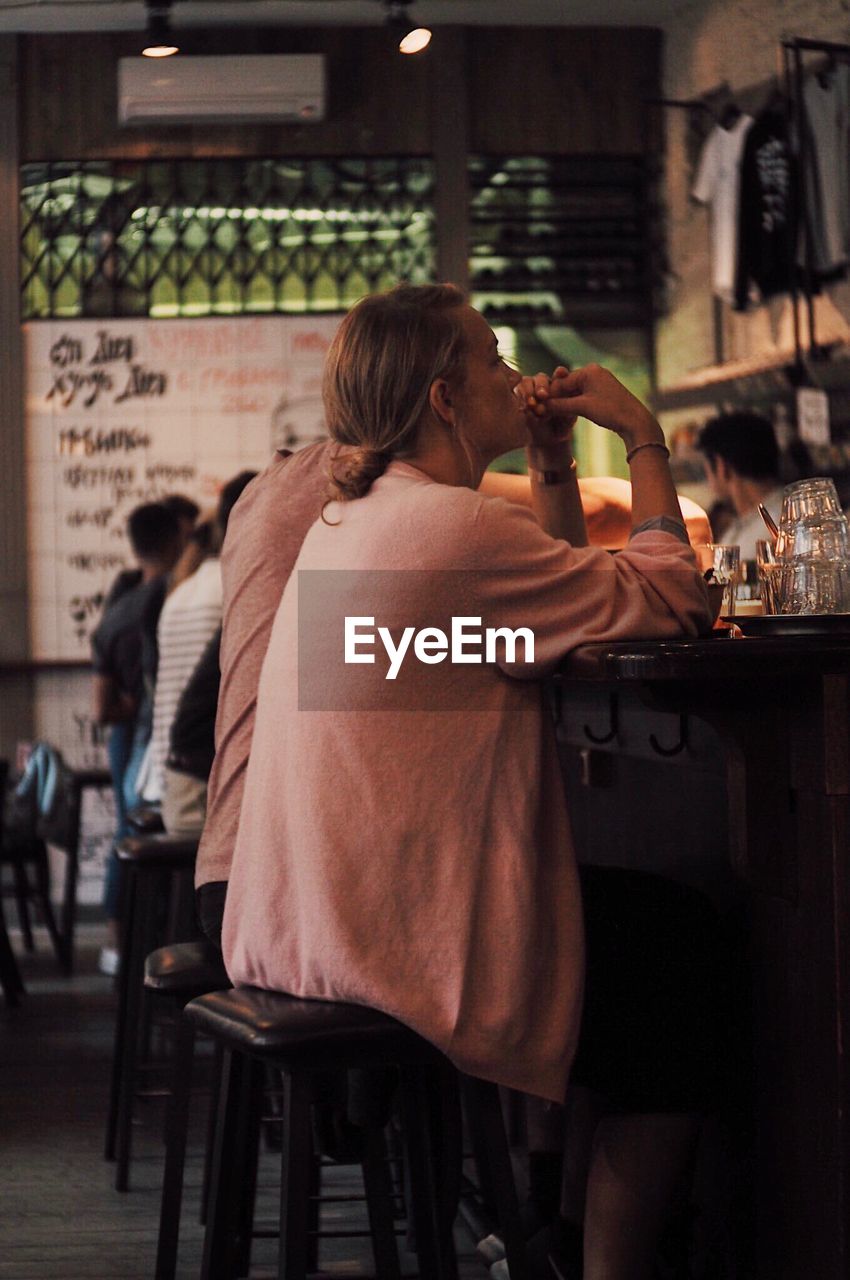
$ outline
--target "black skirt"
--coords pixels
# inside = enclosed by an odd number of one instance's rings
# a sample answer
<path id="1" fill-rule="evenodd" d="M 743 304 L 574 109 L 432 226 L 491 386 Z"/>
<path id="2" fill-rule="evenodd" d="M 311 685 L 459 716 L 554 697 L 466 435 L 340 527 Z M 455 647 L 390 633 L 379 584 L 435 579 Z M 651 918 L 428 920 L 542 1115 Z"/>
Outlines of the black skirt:
<path id="1" fill-rule="evenodd" d="M 716 1104 L 720 1079 L 721 1007 L 724 988 L 724 951 L 718 915 L 710 902 L 696 890 L 652 874 L 631 870 L 585 867 L 580 868 L 586 935 L 587 970 L 584 1007 L 578 1048 L 570 1083 L 583 1085 L 603 1095 L 608 1104 L 620 1112 L 705 1112 Z"/>

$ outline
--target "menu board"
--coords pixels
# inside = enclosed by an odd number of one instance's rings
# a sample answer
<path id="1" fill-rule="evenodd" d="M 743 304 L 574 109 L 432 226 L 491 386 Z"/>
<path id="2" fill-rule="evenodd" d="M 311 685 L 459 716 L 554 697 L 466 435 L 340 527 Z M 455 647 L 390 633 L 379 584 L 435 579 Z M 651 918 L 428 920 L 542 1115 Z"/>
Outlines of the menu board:
<path id="1" fill-rule="evenodd" d="M 298 448 L 325 435 L 321 398 L 321 375 L 325 355 L 340 316 L 265 316 L 186 320 L 54 320 L 25 324 L 29 568 L 32 650 L 34 660 L 88 660 L 90 633 L 98 623 L 105 594 L 118 571 L 134 563 L 126 535 L 126 517 L 135 506 L 177 492 L 193 498 L 206 510 L 214 508 L 221 485 L 243 469 L 263 469 L 275 447 Z"/>

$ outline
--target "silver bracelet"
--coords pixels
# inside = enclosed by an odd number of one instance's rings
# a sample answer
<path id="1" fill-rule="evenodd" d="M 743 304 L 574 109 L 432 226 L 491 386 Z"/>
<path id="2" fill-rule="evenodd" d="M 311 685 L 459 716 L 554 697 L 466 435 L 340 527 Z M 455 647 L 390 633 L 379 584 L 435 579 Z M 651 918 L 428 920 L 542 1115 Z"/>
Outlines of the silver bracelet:
<path id="1" fill-rule="evenodd" d="M 649 448 L 659 449 L 663 451 L 666 457 L 670 458 L 670 451 L 666 445 L 659 441 L 648 441 L 640 444 L 631 449 L 626 455 L 626 463 L 630 464 L 635 455 L 642 450 Z"/>

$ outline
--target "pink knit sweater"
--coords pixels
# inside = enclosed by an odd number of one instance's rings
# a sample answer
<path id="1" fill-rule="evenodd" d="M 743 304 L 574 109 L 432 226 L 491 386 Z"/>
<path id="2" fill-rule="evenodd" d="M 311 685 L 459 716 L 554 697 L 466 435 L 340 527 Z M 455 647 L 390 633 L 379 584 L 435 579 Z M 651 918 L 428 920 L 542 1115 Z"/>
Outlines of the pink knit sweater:
<path id="1" fill-rule="evenodd" d="M 438 485 L 408 463 L 393 463 L 362 500 L 332 507 L 307 535 L 278 611 L 260 681 L 255 728 L 225 914 L 223 950 L 232 980 L 309 997 L 355 1001 L 389 1012 L 435 1043 L 464 1071 L 561 1102 L 581 1018 L 583 946 L 579 889 L 551 726 L 543 705 L 540 680 L 575 646 L 596 640 L 693 634 L 710 624 L 707 596 L 690 548 L 663 532 L 639 533 L 617 557 L 594 548 L 576 549 L 545 534 L 528 510 L 468 490 Z M 535 632 L 535 663 L 507 662 L 504 652 L 490 665 L 423 665 L 410 652 L 396 681 L 385 680 L 387 662 L 379 645 L 374 665 L 343 664 L 344 617 L 371 616 L 397 638 L 403 626 L 450 628 L 451 615 L 480 616 L 484 626 L 529 627 Z"/>

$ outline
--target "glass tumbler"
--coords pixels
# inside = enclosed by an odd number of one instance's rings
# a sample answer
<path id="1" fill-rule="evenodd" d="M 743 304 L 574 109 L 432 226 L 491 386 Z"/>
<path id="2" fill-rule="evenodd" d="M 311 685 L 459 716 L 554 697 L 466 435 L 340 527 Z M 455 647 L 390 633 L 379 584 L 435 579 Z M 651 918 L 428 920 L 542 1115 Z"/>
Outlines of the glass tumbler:
<path id="1" fill-rule="evenodd" d="M 741 560 L 739 578 L 736 596 L 737 602 L 756 600 L 760 598 L 760 584 L 757 573 L 757 564 L 755 559 Z"/>
<path id="2" fill-rule="evenodd" d="M 822 615 L 846 613 L 850 612 L 850 561 L 826 560 L 797 560 L 780 564 L 779 612 L 788 615 Z"/>
<path id="3" fill-rule="evenodd" d="M 843 514 L 801 521 L 789 528 L 781 526 L 777 542 L 777 558 L 788 561 L 813 560 L 850 560 L 850 527 L 846 518 Z"/>
<path id="4" fill-rule="evenodd" d="M 818 521 L 831 516 L 841 516 L 842 512 L 836 488 L 833 480 L 825 476 L 796 482 L 785 487 L 783 494 L 783 504 L 780 519 L 780 530 L 784 524 L 791 525 L 804 521 Z"/>
<path id="5" fill-rule="evenodd" d="M 720 611 L 720 615 L 724 617 L 734 616 L 735 606 L 736 590 L 740 575 L 740 549 L 738 545 L 703 544 L 695 548 L 700 567 L 706 575 L 711 570 L 711 577 L 707 580 L 724 587 Z"/>
<path id="6" fill-rule="evenodd" d="M 784 566 L 776 558 L 772 541 L 759 539 L 756 543 L 756 565 L 761 591 L 764 613 L 773 615 L 781 613 L 781 574 Z"/>

